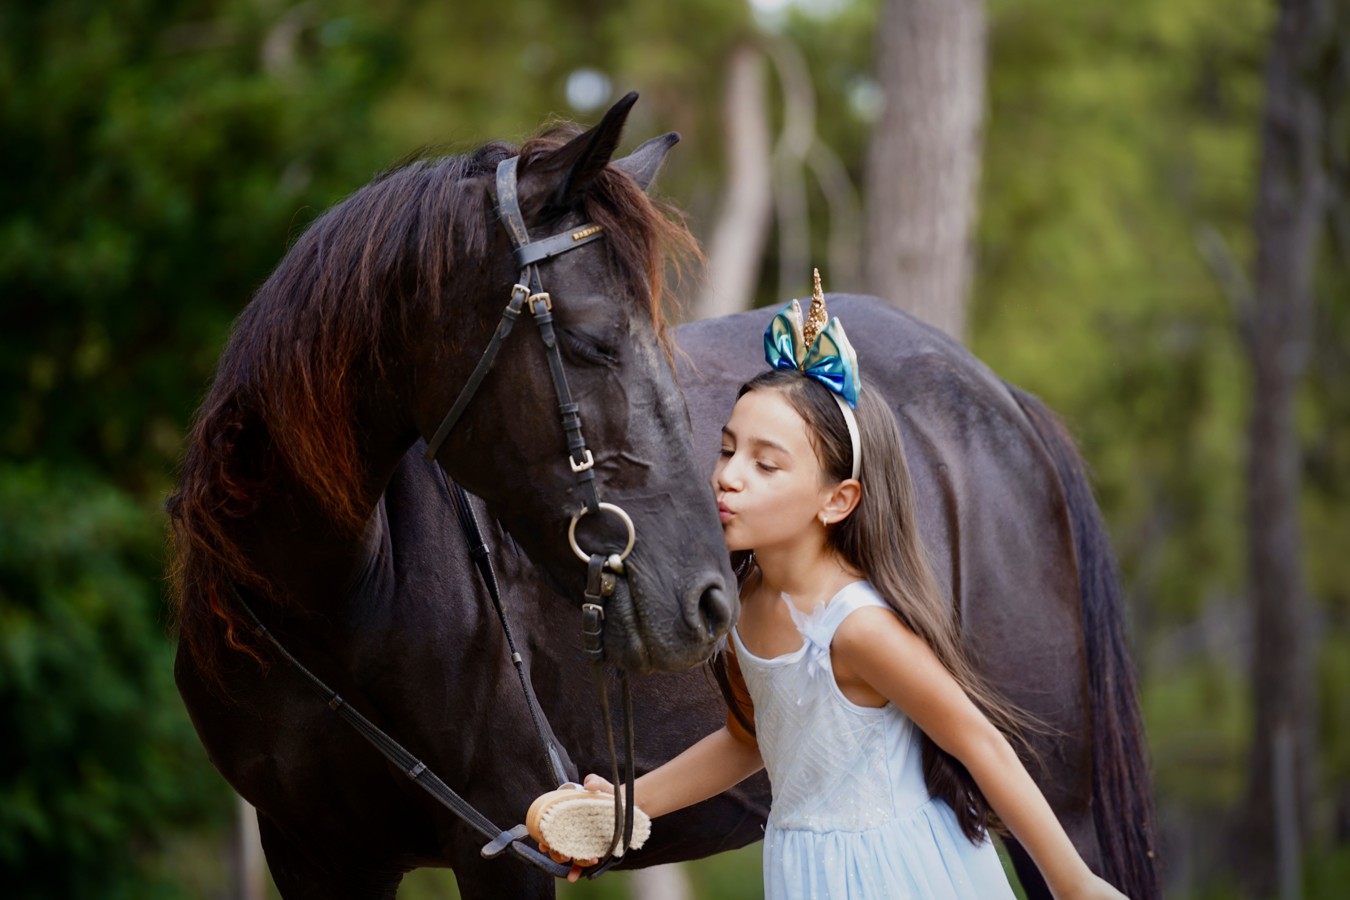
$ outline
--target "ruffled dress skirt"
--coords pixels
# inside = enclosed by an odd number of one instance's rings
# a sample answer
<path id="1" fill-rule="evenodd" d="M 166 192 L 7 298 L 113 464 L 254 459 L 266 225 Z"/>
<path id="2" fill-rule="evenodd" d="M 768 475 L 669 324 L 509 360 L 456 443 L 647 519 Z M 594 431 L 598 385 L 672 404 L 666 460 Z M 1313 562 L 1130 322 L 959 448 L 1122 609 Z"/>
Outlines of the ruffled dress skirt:
<path id="1" fill-rule="evenodd" d="M 912 898 L 916 900 L 994 900 L 1014 897 L 996 850 L 989 838 L 977 846 L 963 834 L 949 805 L 939 800 L 930 800 L 909 815 L 863 831 L 814 831 L 802 829 L 781 829 L 769 824 L 764 843 L 765 896 L 774 900 L 875 900 L 879 898 Z"/>

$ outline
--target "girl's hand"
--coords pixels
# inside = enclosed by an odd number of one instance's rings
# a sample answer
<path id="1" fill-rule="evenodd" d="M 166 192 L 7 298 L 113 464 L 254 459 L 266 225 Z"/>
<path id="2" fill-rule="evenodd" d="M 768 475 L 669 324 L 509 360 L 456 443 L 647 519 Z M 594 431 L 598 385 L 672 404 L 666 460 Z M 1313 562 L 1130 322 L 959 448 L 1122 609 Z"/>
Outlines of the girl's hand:
<path id="1" fill-rule="evenodd" d="M 568 883 L 575 883 L 583 873 L 585 869 L 597 864 L 599 859 L 573 859 L 551 849 L 547 843 L 540 841 L 539 846 L 540 851 L 546 853 L 554 861 L 561 864 L 571 862 L 571 868 L 567 876 Z M 614 790 L 612 783 L 593 773 L 587 775 L 583 783 L 583 789 L 591 791 L 600 791 L 613 794 Z"/>
<path id="2" fill-rule="evenodd" d="M 590 773 L 585 778 L 583 782 L 583 789 L 590 791 L 600 791 L 612 794 L 614 793 L 614 786 L 606 779 L 594 773 Z"/>
<path id="3" fill-rule="evenodd" d="M 563 865 L 571 861 L 571 868 L 566 878 L 569 883 L 576 883 L 586 868 L 596 865 L 599 861 L 598 859 L 580 860 L 574 860 L 551 849 L 547 843 L 540 841 L 539 846 L 540 851 L 547 854 L 553 861 Z"/>

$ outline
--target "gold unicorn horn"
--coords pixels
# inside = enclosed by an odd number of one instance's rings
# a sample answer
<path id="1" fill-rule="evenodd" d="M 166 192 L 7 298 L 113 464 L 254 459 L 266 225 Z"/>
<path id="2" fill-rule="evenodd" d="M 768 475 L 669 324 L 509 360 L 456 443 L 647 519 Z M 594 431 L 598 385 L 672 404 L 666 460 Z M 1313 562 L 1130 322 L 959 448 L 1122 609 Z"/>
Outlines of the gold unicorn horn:
<path id="1" fill-rule="evenodd" d="M 827 326 L 829 321 L 821 284 L 820 274 L 817 267 L 813 272 L 813 278 L 814 282 L 812 300 L 803 328 L 803 336 L 806 348 L 810 348 L 821 331 Z"/>

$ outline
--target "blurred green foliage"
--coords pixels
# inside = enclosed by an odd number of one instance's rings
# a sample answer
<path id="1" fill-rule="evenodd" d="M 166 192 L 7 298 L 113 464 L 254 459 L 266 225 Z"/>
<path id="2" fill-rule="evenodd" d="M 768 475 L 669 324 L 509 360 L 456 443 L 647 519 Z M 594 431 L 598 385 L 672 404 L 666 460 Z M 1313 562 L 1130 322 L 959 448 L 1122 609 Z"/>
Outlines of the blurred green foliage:
<path id="1" fill-rule="evenodd" d="M 6 741 L 0 744 L 0 871 L 8 897 L 200 896 L 202 861 L 233 808 L 193 736 L 173 690 L 161 595 L 161 511 L 185 429 L 233 318 L 306 222 L 387 164 L 426 143 L 466 149 L 492 137 L 518 141 L 554 113 L 590 120 L 595 110 L 568 106 L 567 79 L 584 67 L 608 76 L 613 92 L 642 91 L 628 134 L 633 141 L 673 128 L 685 136 L 659 182 L 705 237 L 722 190 L 721 86 L 728 49 L 760 32 L 748 5 L 710 0 L 462 3 L 250 0 L 20 0 L 0 6 L 0 302 L 0 690 Z M 1000 374 L 1046 398 L 1079 437 L 1123 563 L 1164 824 L 1184 836 L 1229 816 L 1242 791 L 1250 717 L 1244 625 L 1244 433 L 1249 391 L 1232 305 L 1199 248 L 1212 234 L 1249 270 L 1264 57 L 1275 7 L 1266 0 L 1144 0 L 1131 4 L 988 0 L 990 67 L 971 347 Z M 1319 256 L 1317 329 L 1299 420 L 1305 449 L 1305 561 L 1321 615 L 1322 768 L 1329 803 L 1350 804 L 1350 562 L 1350 390 L 1350 215 L 1342 211 Z M 861 188 L 878 0 L 790 4 L 770 24 L 802 52 L 817 90 L 817 128 Z M 731 897 L 758 871 L 754 848 L 696 871 L 700 892 Z M 1343 848 L 1312 848 L 1308 891 L 1331 897 L 1347 864 Z M 1224 887 L 1203 882 L 1204 860 L 1180 884 L 1196 896 L 1226 896 Z M 411 876 L 408 897 L 444 891 L 446 872 Z M 825 246 L 824 198 L 811 185 L 813 247 Z M 771 120 L 781 121 L 776 79 L 770 76 Z M 1346 115 L 1328 141 L 1350 146 Z M 603 880 L 575 896 L 604 896 Z"/>
<path id="2" fill-rule="evenodd" d="M 738 900 L 756 900 L 763 897 L 760 844 L 722 854 L 686 868 L 689 888 L 695 898 L 734 898 Z M 615 871 L 594 880 L 582 878 L 575 884 L 558 882 L 558 900 L 624 900 L 636 896 L 629 872 Z M 406 876 L 399 890 L 400 900 L 457 900 L 459 894 L 452 873 L 446 870 L 418 870 Z"/>
<path id="3" fill-rule="evenodd" d="M 174 702 L 170 644 L 166 641 L 156 571 L 160 568 L 161 516 L 114 487 L 39 463 L 20 465 L 0 464 L 0 716 L 6 724 L 0 747 L 0 871 L 9 897 L 136 897 L 176 895 L 173 885 L 146 884 L 138 871 L 173 828 L 219 820 L 228 793 L 209 769 L 181 704 Z"/>
<path id="4" fill-rule="evenodd" d="M 184 423 L 208 383 L 224 332 L 254 285 L 264 278 L 294 232 L 309 217 L 367 179 L 388 154 L 371 136 L 368 111 L 373 98 L 396 71 L 397 43 L 364 15 L 362 3 L 328 3 L 321 25 L 290 34 L 277 19 L 281 9 L 245 0 L 138 0 L 112 5 L 76 0 L 7 4 L 0 14 L 5 51 L 0 57 L 0 171 L 0 278 L 9 325 L 0 334 L 0 380 L 13 387 L 0 395 L 0 453 L 100 470 L 129 486 L 160 484 L 176 459 Z"/>
<path id="5" fill-rule="evenodd" d="M 1068 418 L 1097 474 L 1098 496 L 1115 531 L 1136 614 L 1169 623 L 1193 617 L 1209 594 L 1234 594 L 1240 586 L 1242 421 L 1246 392 L 1233 315 L 1218 283 L 1196 248 L 1201 228 L 1214 228 L 1242 259 L 1251 251 L 1248 225 L 1254 200 L 1262 61 L 1273 8 L 1261 0 L 1241 0 L 1221 12 L 1202 0 L 1133 3 L 1128 15 L 1108 16 L 1088 6 L 1065 8 L 1029 0 L 996 15 L 992 37 L 993 70 L 1008 77 L 992 79 L 973 346 L 997 371 L 1036 392 Z"/>
<path id="6" fill-rule="evenodd" d="M 230 809 L 227 789 L 209 767 L 174 690 L 162 592 L 164 515 L 159 510 L 190 414 L 209 379 L 229 323 L 305 219 L 367 179 L 386 154 L 369 134 L 369 103 L 394 70 L 396 44 L 354 4 L 330 4 L 323 22 L 267 49 L 280 10 L 249 2 L 195 3 L 143 0 L 113 5 L 56 0 L 0 8 L 0 171 L 0 294 L 5 324 L 0 334 L 0 584 L 0 702 L 6 729 L 0 748 L 0 868 L 6 896 L 54 898 L 182 896 L 182 887 L 154 874 L 164 842 L 178 827 L 219 824 Z"/>

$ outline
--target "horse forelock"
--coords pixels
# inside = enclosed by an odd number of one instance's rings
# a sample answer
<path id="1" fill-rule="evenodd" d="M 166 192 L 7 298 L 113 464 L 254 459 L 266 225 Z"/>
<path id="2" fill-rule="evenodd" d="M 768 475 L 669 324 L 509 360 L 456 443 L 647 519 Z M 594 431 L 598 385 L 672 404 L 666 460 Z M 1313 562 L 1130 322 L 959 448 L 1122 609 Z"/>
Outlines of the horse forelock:
<path id="1" fill-rule="evenodd" d="M 583 210 L 588 220 L 605 228 L 605 240 L 629 297 L 647 299 L 645 310 L 668 357 L 671 351 L 667 329 L 675 304 L 667 283 L 667 273 L 682 277 L 687 264 L 702 259 L 697 242 L 687 228 L 682 212 L 669 203 L 652 198 L 625 174 L 611 166 L 603 170 L 583 196 Z M 574 125 L 559 125 L 526 142 L 520 149 L 522 170 L 538 158 L 557 149 L 581 132 Z"/>
<path id="2" fill-rule="evenodd" d="M 458 261 L 487 253 L 497 224 L 486 193 L 476 183 L 517 150 L 496 141 L 462 157 L 415 158 L 386 171 L 320 216 L 305 230 L 238 318 L 211 388 L 194 419 L 176 491 L 167 504 L 173 523 L 173 604 L 182 637 L 204 671 L 214 671 L 216 636 L 223 627 L 227 646 L 248 650 L 239 635 L 248 633 L 235 604 L 228 602 L 230 581 L 264 595 L 272 594 L 241 548 L 231 526 L 290 479 L 305 489 L 339 526 L 355 533 L 364 525 L 364 472 L 354 428 L 355 390 L 363 372 L 384 373 L 387 355 L 406 347 L 414 315 L 439 313 Z M 630 296 L 650 298 L 646 311 L 667 351 L 665 303 L 666 260 L 698 255 L 697 245 L 677 212 L 654 202 L 626 176 L 612 169 L 602 172 L 584 199 L 586 215 L 606 230 L 606 242 Z M 523 164 L 563 143 L 557 129 L 520 147 Z"/>

